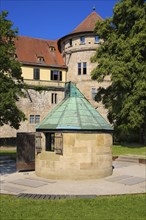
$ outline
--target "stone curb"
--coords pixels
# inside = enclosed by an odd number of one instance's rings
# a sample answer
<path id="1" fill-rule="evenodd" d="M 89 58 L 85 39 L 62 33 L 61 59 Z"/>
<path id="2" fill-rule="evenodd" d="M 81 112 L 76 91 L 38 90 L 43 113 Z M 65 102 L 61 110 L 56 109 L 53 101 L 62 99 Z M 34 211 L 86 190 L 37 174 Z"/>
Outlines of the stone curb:
<path id="1" fill-rule="evenodd" d="M 146 164 L 146 159 L 144 158 L 140 158 L 129 156 L 113 156 L 113 161 L 117 161 L 115 160 L 119 161 L 123 162 L 121 161 L 126 162 L 124 161 L 129 162 L 137 163 Z"/>

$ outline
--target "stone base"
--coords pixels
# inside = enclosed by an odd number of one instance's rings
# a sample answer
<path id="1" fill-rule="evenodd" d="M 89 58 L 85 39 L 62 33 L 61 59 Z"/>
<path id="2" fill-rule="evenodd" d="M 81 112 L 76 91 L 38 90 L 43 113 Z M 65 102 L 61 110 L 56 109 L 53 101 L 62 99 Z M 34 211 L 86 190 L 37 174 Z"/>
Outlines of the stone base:
<path id="1" fill-rule="evenodd" d="M 94 179 L 101 178 L 112 175 L 113 170 L 112 167 L 112 155 L 111 151 L 112 141 L 112 134 L 103 134 L 99 133 L 99 134 L 64 133 L 63 136 L 63 155 L 59 155 L 54 152 L 44 151 L 37 155 L 36 156 L 35 166 L 36 174 L 38 176 L 50 179 L 73 179 L 77 180 L 86 179 Z"/>

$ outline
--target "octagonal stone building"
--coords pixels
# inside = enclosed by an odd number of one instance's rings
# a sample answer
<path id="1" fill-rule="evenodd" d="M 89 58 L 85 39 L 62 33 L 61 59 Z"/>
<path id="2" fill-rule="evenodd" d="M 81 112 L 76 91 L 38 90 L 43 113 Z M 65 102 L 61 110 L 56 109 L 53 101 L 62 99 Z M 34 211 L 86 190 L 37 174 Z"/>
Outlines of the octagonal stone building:
<path id="1" fill-rule="evenodd" d="M 113 129 L 111 126 L 92 106 L 84 96 L 77 88 L 75 85 L 70 82 L 66 83 L 65 90 L 65 97 L 61 103 L 60 103 L 50 112 L 48 114 L 41 123 L 37 126 L 36 131 L 41 133 L 41 146 L 42 148 L 41 153 L 36 154 L 35 169 L 37 176 L 53 179 L 90 179 L 101 178 L 112 174 L 112 137 Z"/>

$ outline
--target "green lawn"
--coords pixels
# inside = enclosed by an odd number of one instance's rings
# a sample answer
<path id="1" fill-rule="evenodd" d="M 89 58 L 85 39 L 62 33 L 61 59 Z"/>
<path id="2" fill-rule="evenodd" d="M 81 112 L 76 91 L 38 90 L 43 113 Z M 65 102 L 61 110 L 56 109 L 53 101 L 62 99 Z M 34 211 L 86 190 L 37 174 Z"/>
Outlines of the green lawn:
<path id="1" fill-rule="evenodd" d="M 3 156 L 9 156 L 10 159 L 16 159 L 16 150 L 8 150 L 10 149 L 5 150 L 1 149 L 3 150 L 0 149 L 0 157 Z"/>
<path id="2" fill-rule="evenodd" d="M 146 203 L 146 199 L 145 195 L 135 195 L 113 196 L 100 196 L 94 199 L 76 199 L 48 200 L 19 199 L 13 196 L 0 195 L 0 202 L 1 220 L 61 220 L 119 220 L 146 220 L 146 211 L 145 207 Z"/>
<path id="3" fill-rule="evenodd" d="M 116 156 L 121 155 L 126 155 L 130 154 L 133 155 L 131 154 L 136 155 L 141 155 L 142 157 L 146 157 L 146 146 L 130 145 L 128 146 L 127 144 L 126 146 L 122 145 L 113 145 L 112 150 L 113 155 L 115 156 L 118 155 Z"/>
<path id="4" fill-rule="evenodd" d="M 113 145 L 112 150 L 112 152 L 114 156 L 123 155 L 130 154 L 137 155 L 141 155 L 142 157 L 146 157 L 146 146 L 134 145 L 134 144 L 132 145 Z M 0 149 L 0 157 L 1 155 L 16 157 L 16 149 L 12 150 L 11 151 L 8 147 L 8 149 Z"/>
<path id="5" fill-rule="evenodd" d="M 0 150 L 0 154 L 2 155 L 7 154 L 16 154 L 16 150 L 11 150 L 7 149 L 9 150 Z"/>

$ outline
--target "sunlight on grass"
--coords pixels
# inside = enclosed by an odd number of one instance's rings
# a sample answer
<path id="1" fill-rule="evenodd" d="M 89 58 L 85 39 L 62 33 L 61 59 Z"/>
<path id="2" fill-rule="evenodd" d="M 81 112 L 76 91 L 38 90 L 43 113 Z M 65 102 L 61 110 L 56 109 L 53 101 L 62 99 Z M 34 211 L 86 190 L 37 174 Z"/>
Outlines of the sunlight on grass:
<path id="1" fill-rule="evenodd" d="M 113 145 L 112 149 L 113 155 L 126 155 L 130 154 L 133 155 L 131 154 L 136 155 L 141 155 L 142 157 L 146 157 L 146 146 L 129 146 L 117 145 Z"/>
<path id="2" fill-rule="evenodd" d="M 8 149 L 1 149 L 0 147 L 0 158 L 5 156 L 11 158 L 12 159 L 16 159 L 16 149 L 12 150 Z"/>
<path id="3" fill-rule="evenodd" d="M 0 148 L 0 154 L 15 154 L 16 152 L 16 150 L 1 150 Z"/>
<path id="4" fill-rule="evenodd" d="M 127 146 L 129 145 L 126 146 L 122 145 L 113 145 L 112 150 L 112 152 L 114 156 L 121 155 L 126 155 L 130 154 L 133 155 L 131 154 L 136 155 L 140 155 L 144 157 L 146 157 L 146 146 L 131 145 Z M 0 148 L 0 155 L 4 156 L 5 155 L 16 155 L 16 149 L 12 150 L 11 151 L 8 147 L 8 149 L 4 149 Z"/>
<path id="5" fill-rule="evenodd" d="M 125 219 L 132 220 L 145 220 L 145 195 L 135 195 L 113 196 L 100 196 L 94 199 L 67 199 L 48 201 L 50 200 L 41 200 L 23 199 L 19 199 L 13 196 L 7 196 L 1 195 L 0 198 L 1 220 L 23 219 L 28 220 L 45 220 L 49 219 L 56 220 L 82 220 L 80 219 L 89 220 L 95 220 L 99 219 L 106 220 L 121 220 Z"/>

